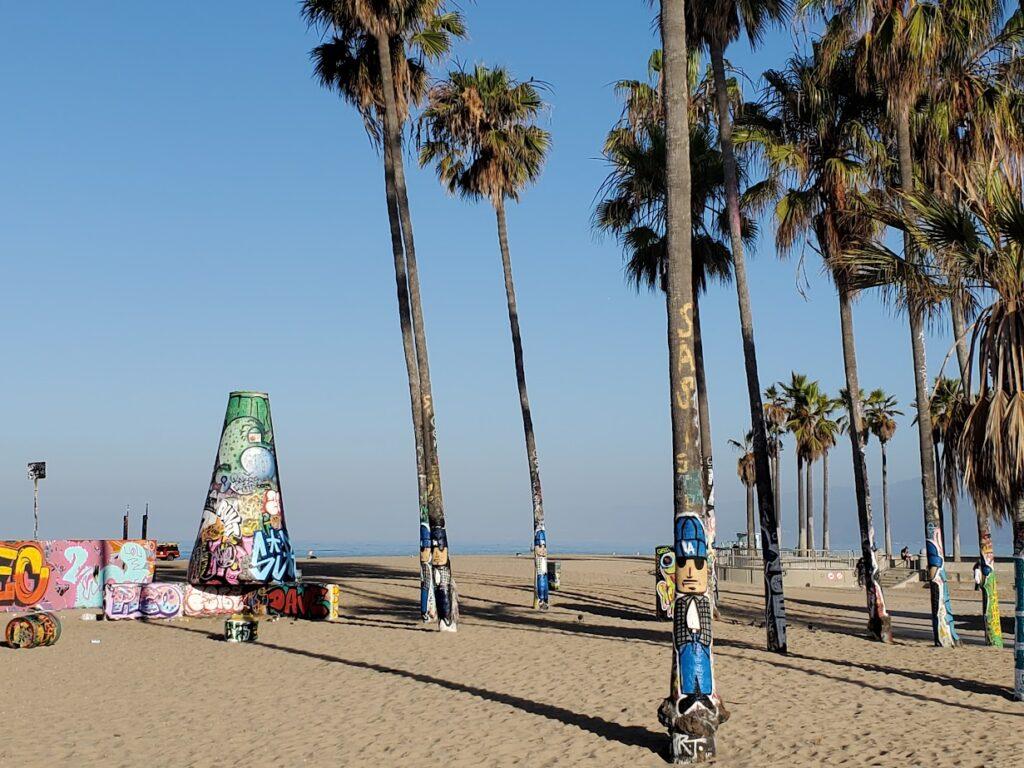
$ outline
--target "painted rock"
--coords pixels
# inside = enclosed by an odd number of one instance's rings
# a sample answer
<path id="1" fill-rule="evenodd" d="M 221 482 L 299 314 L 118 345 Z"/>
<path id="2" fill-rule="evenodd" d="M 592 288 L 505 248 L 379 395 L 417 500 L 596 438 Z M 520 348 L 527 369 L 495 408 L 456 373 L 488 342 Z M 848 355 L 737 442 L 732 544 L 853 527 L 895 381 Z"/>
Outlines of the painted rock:
<path id="1" fill-rule="evenodd" d="M 57 616 L 51 613 L 39 612 L 12 619 L 6 627 L 5 638 L 8 645 L 13 648 L 29 648 L 54 645 L 61 636 L 61 625 Z"/>

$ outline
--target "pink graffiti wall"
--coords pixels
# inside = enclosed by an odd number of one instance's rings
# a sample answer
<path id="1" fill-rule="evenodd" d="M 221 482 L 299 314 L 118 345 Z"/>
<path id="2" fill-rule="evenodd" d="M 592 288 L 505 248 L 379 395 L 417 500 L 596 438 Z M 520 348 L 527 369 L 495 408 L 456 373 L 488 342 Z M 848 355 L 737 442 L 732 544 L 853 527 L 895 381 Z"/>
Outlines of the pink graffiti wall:
<path id="1" fill-rule="evenodd" d="M 103 584 L 148 583 L 153 579 L 155 560 L 155 542 L 150 540 L 41 540 L 37 541 L 0 541 L 0 611 L 22 611 L 34 608 L 45 610 L 61 610 L 75 608 L 103 608 Z"/>

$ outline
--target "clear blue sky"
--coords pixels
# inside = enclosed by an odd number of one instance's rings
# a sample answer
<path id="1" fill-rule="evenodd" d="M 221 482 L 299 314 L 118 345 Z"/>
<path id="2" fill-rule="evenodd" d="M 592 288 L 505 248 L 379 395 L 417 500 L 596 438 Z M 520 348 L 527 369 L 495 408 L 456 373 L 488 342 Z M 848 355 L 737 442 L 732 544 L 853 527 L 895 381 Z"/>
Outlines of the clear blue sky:
<path id="1" fill-rule="evenodd" d="M 380 165 L 354 112 L 313 82 L 308 53 L 318 40 L 299 19 L 298 3 L 154 4 L 119 1 L 88 5 L 5 3 L 1 10 L 0 84 L 7 118 L 0 123 L 3 183 L 0 187 L 0 343 L 4 352 L 4 436 L 0 443 L 0 536 L 31 534 L 29 460 L 48 460 L 50 476 L 43 485 L 44 537 L 117 535 L 123 505 L 153 504 L 152 534 L 191 541 L 198 524 L 228 390 L 248 387 L 271 392 L 289 527 L 295 540 L 413 543 L 417 516 L 408 398 L 398 328 Z M 627 289 L 615 243 L 596 240 L 590 229 L 591 203 L 606 170 L 598 157 L 603 136 L 619 112 L 610 83 L 642 74 L 653 45 L 652 12 L 644 2 L 555 3 L 523 0 L 465 5 L 470 38 L 456 50 L 459 61 L 507 64 L 516 75 L 550 81 L 554 149 L 541 181 L 508 216 L 553 551 L 566 544 L 645 550 L 670 536 L 670 478 L 664 310 L 659 298 Z M 408 168 L 422 276 L 450 533 L 455 549 L 496 542 L 526 549 L 530 543 L 529 492 L 494 222 L 490 208 L 446 198 L 431 173 Z M 835 392 L 843 382 L 835 296 L 808 249 L 806 299 L 797 294 L 797 262 L 779 262 L 767 236 L 752 252 L 752 288 L 763 385 L 803 370 Z M 734 290 L 714 287 L 703 306 L 723 532 L 742 528 L 743 494 L 726 438 L 742 435 L 748 421 Z M 907 405 L 913 387 L 906 325 L 868 296 L 856 309 L 862 384 L 885 387 Z M 921 546 L 916 446 L 908 417 L 891 445 L 890 477 L 905 490 L 895 512 L 905 523 L 907 544 Z M 739 43 L 729 57 L 748 72 L 747 94 L 754 97 L 761 69 L 780 65 L 793 47 L 789 30 L 771 34 L 755 56 Z M 852 509 L 846 444 L 832 462 L 835 509 Z M 929 342 L 933 374 L 950 344 L 943 326 Z M 973 517 L 966 517 L 964 545 L 972 549 Z M 784 525 L 792 531 L 796 514 L 789 505 Z"/>

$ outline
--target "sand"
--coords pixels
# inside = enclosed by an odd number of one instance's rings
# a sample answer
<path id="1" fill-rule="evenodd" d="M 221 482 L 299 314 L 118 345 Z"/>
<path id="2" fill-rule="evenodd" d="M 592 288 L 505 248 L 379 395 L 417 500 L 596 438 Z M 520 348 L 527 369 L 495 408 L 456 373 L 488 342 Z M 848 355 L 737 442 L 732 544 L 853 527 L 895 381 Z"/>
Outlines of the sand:
<path id="1" fill-rule="evenodd" d="M 670 627 L 652 620 L 652 567 L 648 558 L 564 557 L 563 584 L 547 614 L 531 610 L 530 558 L 466 557 L 453 559 L 462 599 L 462 621 L 457 636 L 425 630 L 418 620 L 418 571 L 415 557 L 302 562 L 304 576 L 342 583 L 345 619 L 339 623 L 262 621 L 258 645 L 219 642 L 224 620 L 196 619 L 160 623 L 80 621 L 78 611 L 64 613 L 64 635 L 54 648 L 0 651 L 0 722 L 4 723 L 0 760 L 3 766 L 471 766 L 663 766 L 666 737 L 654 714 L 669 685 Z M 958 593 L 953 605 L 967 648 L 949 651 L 930 647 L 927 592 L 919 587 L 889 591 L 897 643 L 889 648 L 861 637 L 863 597 L 859 591 L 789 589 L 790 655 L 783 657 L 765 651 L 758 590 L 722 585 L 724 619 L 716 624 L 716 677 L 732 718 L 720 729 L 719 766 L 952 766 L 1015 765 L 1024 750 L 1024 705 L 1011 701 L 1012 651 L 982 647 L 979 599 L 971 592 Z M 181 563 L 160 567 L 158 578 L 182 577 Z M 1011 616 L 1012 585 L 1002 584 L 1004 616 Z"/>

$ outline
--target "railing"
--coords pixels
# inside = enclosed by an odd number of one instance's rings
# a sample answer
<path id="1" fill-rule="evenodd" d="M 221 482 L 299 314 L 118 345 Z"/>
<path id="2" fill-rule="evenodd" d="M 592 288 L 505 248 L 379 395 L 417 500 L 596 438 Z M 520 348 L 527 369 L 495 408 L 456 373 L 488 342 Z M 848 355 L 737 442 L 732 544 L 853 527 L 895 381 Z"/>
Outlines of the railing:
<path id="1" fill-rule="evenodd" d="M 851 551 L 782 549 L 781 556 L 783 567 L 787 569 L 806 570 L 855 569 L 861 554 Z M 760 550 L 752 550 L 738 547 L 716 548 L 715 553 L 718 565 L 724 567 L 763 568 L 763 561 Z"/>

